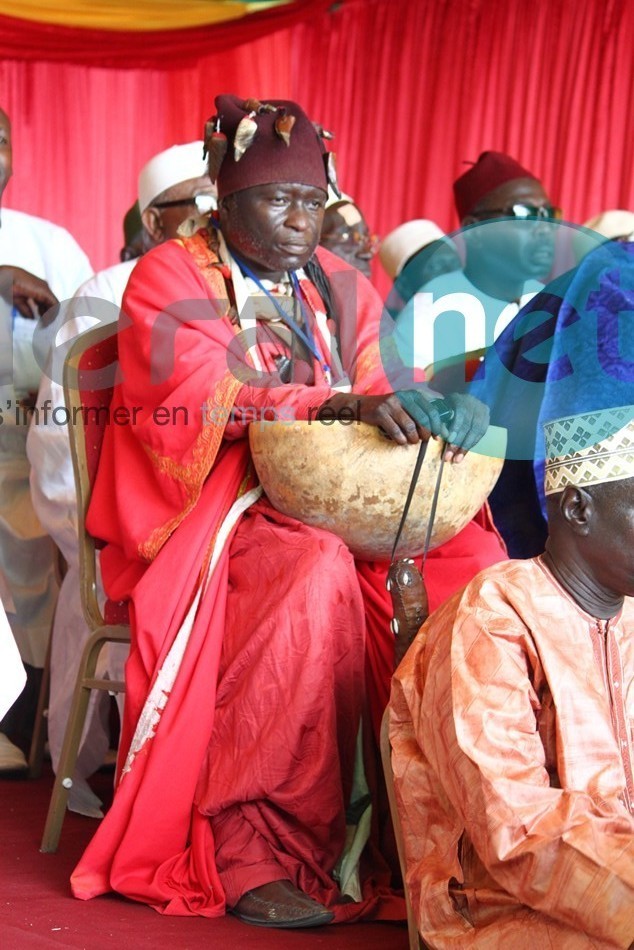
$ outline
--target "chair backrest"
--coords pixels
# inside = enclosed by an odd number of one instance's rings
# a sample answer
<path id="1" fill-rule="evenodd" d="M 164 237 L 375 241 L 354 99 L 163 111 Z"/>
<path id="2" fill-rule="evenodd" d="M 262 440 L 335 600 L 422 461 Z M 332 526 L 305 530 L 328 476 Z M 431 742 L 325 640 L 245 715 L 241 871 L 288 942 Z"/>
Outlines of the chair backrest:
<path id="1" fill-rule="evenodd" d="M 471 382 L 482 364 L 486 353 L 486 349 L 479 349 L 432 364 L 425 368 L 425 380 L 430 383 L 433 379 L 434 387 L 445 393 L 456 391 L 462 391 L 465 383 Z"/>
<path id="2" fill-rule="evenodd" d="M 380 747 L 383 770 L 398 853 L 402 876 L 407 913 L 409 944 L 409 950 L 419 950 L 426 947 L 419 934 L 416 918 L 411 904 L 406 877 L 406 867 L 403 835 L 397 806 L 392 765 L 392 751 L 389 736 L 389 708 L 385 710 L 382 720 L 380 736 Z"/>
<path id="3" fill-rule="evenodd" d="M 82 608 L 89 626 L 94 629 L 105 624 L 97 597 L 96 541 L 86 530 L 85 520 L 96 475 L 104 437 L 108 422 L 117 366 L 117 324 L 110 324 L 89 330 L 79 336 L 70 349 L 64 364 L 64 398 L 70 415 L 68 428 L 77 496 Z"/>

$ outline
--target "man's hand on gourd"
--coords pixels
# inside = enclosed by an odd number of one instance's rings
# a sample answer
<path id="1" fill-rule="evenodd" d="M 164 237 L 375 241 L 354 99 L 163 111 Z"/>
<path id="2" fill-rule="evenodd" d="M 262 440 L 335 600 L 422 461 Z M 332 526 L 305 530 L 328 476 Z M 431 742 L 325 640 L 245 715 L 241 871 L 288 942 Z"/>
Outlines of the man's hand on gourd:
<path id="1" fill-rule="evenodd" d="M 403 390 L 395 393 L 377 396 L 364 396 L 353 393 L 336 393 L 325 404 L 337 413 L 342 409 L 352 409 L 361 421 L 378 427 L 389 438 L 398 444 L 415 444 L 433 437 L 442 439 L 448 444 L 444 455 L 446 461 L 460 462 L 468 451 L 485 434 L 489 421 L 488 407 L 470 395 L 454 394 L 441 398 L 435 393 L 418 390 Z"/>
<path id="2" fill-rule="evenodd" d="M 396 393 L 408 413 L 412 416 L 420 427 L 428 429 L 434 437 L 443 439 L 447 444 L 444 457 L 446 461 L 460 462 L 466 454 L 484 435 L 489 425 L 489 410 L 486 405 L 468 394 L 454 393 L 441 398 L 435 394 L 417 390 L 407 390 Z"/>

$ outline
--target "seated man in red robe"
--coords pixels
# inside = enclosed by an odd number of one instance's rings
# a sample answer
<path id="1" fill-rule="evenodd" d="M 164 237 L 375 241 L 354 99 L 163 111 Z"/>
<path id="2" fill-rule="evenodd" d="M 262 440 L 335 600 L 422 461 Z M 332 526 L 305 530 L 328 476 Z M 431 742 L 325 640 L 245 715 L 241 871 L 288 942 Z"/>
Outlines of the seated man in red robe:
<path id="1" fill-rule="evenodd" d="M 347 407 L 401 445 L 437 435 L 448 442 L 446 458 L 457 463 L 487 428 L 486 410 L 469 396 L 446 397 L 455 415 L 449 432 L 429 390 L 395 396 L 382 367 L 379 348 L 380 300 L 364 277 L 317 244 L 328 186 L 323 142 L 301 109 L 293 102 L 258 103 L 220 95 L 208 140 L 211 176 L 218 184 L 219 215 L 192 237 L 168 242 L 147 254 L 136 267 L 125 296 L 119 330 L 119 377 L 112 408 L 127 407 L 134 424 L 108 429 L 89 515 L 89 529 L 106 542 L 100 561 L 109 598 L 130 601 L 132 648 L 126 671 L 126 706 L 120 750 L 121 771 L 113 805 L 74 873 L 73 892 L 83 900 L 112 889 L 168 914 L 221 915 L 227 907 L 244 921 L 273 927 L 308 926 L 363 916 L 400 917 L 403 904 L 368 881 L 357 903 L 343 900 L 332 873 L 344 847 L 345 821 L 366 678 L 375 722 L 386 704 L 394 652 L 386 592 L 377 592 L 371 605 L 362 596 L 385 582 L 386 564 L 358 567 L 337 537 L 277 513 L 262 495 L 250 459 L 247 427 L 254 417 L 310 418 L 324 403 L 338 411 Z M 432 608 L 480 568 L 503 557 L 501 544 L 483 515 L 427 562 L 441 565 L 427 574 Z M 365 673 L 366 642 L 373 645 Z"/>

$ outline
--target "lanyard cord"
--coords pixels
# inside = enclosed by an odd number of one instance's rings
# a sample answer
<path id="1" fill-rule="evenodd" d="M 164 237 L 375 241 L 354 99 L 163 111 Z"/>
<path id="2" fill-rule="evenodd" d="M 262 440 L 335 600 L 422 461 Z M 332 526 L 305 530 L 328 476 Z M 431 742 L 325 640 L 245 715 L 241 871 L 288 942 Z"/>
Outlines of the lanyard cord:
<path id="1" fill-rule="evenodd" d="M 244 274 L 251 279 L 273 304 L 283 322 L 305 345 L 321 366 L 326 375 L 330 373 L 330 367 L 322 355 L 316 343 L 309 325 L 308 316 L 303 303 L 303 295 L 295 272 L 289 272 L 292 286 L 300 307 L 304 320 L 305 330 L 289 315 L 284 311 L 275 298 L 263 285 L 261 281 L 238 255 L 231 251 L 232 256 Z M 219 222 L 212 217 L 209 223 L 220 232 Z"/>
<path id="2" fill-rule="evenodd" d="M 245 262 L 232 251 L 232 255 L 245 275 L 250 278 L 267 297 L 275 307 L 282 321 L 306 346 L 322 367 L 325 372 L 329 372 L 329 368 L 316 344 L 308 323 L 306 311 L 303 305 L 301 292 L 298 279 L 294 273 L 290 273 L 291 283 L 305 321 L 305 330 L 290 316 L 286 313 L 275 298 L 264 286 L 261 281 L 248 266 Z"/>
<path id="3" fill-rule="evenodd" d="M 312 351 L 325 374 L 330 374 L 330 367 L 321 354 L 316 344 L 315 337 L 310 328 L 309 316 L 304 301 L 305 297 L 300 285 L 300 283 L 295 272 L 291 271 L 289 274 L 292 286 L 299 304 L 303 319 L 304 325 L 313 343 Z"/>

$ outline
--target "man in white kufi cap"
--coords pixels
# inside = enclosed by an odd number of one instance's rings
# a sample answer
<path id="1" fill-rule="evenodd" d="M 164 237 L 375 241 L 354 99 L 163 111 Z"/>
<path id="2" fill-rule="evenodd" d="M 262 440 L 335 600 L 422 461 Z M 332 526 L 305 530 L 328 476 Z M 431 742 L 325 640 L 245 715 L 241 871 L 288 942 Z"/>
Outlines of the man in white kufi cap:
<path id="1" fill-rule="evenodd" d="M 386 236 L 381 243 L 379 253 L 380 261 L 389 277 L 394 280 L 412 257 L 429 244 L 442 239 L 445 235 L 441 228 L 431 220 L 423 219 L 415 219 L 403 223 L 397 227 Z"/>
<path id="2" fill-rule="evenodd" d="M 634 405 L 564 416 L 545 424 L 546 455 L 545 478 L 549 531 L 545 554 L 533 559 L 508 561 L 486 569 L 428 619 L 396 674 L 391 701 L 391 735 L 397 796 L 401 809 L 410 893 L 421 937 L 439 950 L 455 946 L 499 946 L 530 950 L 535 946 L 630 949 L 634 940 L 634 758 L 632 729 L 634 684 Z"/>
<path id="3" fill-rule="evenodd" d="M 384 270 L 395 283 L 388 298 L 386 306 L 394 318 L 421 287 L 436 277 L 458 269 L 461 265 L 460 258 L 454 245 L 437 224 L 427 219 L 415 219 L 403 223 L 388 234 L 381 243 L 379 250 L 379 257 Z"/>
<path id="4" fill-rule="evenodd" d="M 77 290 L 65 319 L 63 334 L 59 333 L 58 349 L 51 353 L 49 373 L 44 376 L 38 395 L 37 407 L 50 406 L 46 415 L 36 412 L 29 434 L 27 448 L 31 466 L 31 490 L 35 508 L 42 523 L 62 552 L 68 565 L 68 570 L 61 587 L 54 625 L 51 667 L 51 690 L 48 725 L 50 750 L 54 768 L 58 763 L 82 646 L 88 634 L 80 602 L 76 499 L 67 428 L 52 421 L 53 410 L 64 405 L 62 385 L 64 349 L 59 344 L 96 325 L 117 319 L 127 281 L 139 258 L 117 264 L 96 274 Z M 177 236 L 179 226 L 188 218 L 211 211 L 215 204 L 215 189 L 208 178 L 202 140 L 172 147 L 155 156 L 141 169 L 138 182 L 138 198 L 148 246 L 152 247 Z M 100 803 L 87 784 L 86 778 L 102 764 L 108 748 L 108 735 L 104 724 L 108 695 L 93 692 L 86 733 L 80 751 L 68 808 L 88 815 L 101 816 Z M 122 666 L 128 649 L 118 646 L 109 646 L 110 656 L 105 662 L 113 679 L 123 679 Z"/>

